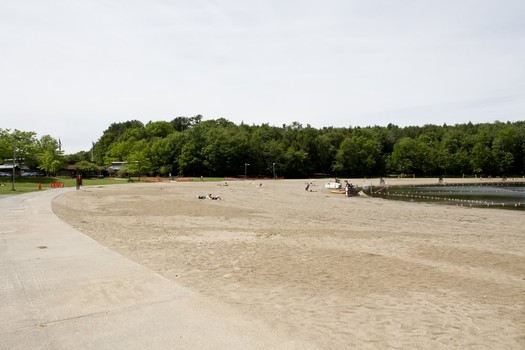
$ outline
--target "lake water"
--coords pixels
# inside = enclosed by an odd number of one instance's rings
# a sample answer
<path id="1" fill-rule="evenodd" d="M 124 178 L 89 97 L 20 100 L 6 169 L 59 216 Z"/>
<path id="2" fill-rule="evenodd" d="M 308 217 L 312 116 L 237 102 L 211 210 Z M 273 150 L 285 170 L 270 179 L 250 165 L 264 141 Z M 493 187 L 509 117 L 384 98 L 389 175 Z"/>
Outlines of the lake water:
<path id="1" fill-rule="evenodd" d="M 469 185 L 440 185 L 418 186 L 395 186 L 389 187 L 381 197 L 388 199 L 425 202 L 474 207 L 485 207 L 506 209 L 525 210 L 525 184 L 522 183 L 518 184 L 508 183 L 510 184 L 491 184 Z"/>

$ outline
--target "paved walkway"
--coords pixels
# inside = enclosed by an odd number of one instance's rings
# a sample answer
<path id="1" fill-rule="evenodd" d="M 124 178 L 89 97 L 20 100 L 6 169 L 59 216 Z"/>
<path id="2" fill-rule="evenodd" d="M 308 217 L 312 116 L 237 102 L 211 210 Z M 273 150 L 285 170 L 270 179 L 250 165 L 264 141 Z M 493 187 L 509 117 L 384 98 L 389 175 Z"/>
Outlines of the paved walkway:
<path id="1" fill-rule="evenodd" d="M 246 318 L 225 307 L 215 305 L 187 289 L 108 249 L 63 222 L 51 212 L 51 199 L 72 189 L 64 188 L 0 198 L 0 349 L 284 349 L 305 348 L 301 342 L 291 341 L 273 332 L 268 326 Z"/>

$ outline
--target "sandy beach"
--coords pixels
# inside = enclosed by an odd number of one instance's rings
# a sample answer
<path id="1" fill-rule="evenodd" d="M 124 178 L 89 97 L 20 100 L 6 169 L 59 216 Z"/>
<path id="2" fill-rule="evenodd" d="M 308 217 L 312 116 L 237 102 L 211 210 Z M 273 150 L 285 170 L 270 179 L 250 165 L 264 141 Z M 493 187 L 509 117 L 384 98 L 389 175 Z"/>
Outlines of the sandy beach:
<path id="1" fill-rule="evenodd" d="M 314 180 L 313 192 L 304 191 L 306 180 L 254 180 L 221 182 L 166 182 L 94 187 L 88 187 L 59 196 L 53 202 L 53 211 L 63 220 L 105 246 L 194 291 L 208 300 L 212 308 L 228 310 L 228 317 L 239 315 L 255 319 L 299 342 L 323 349 L 525 349 L 525 217 L 523 211 L 463 207 L 392 201 L 375 198 L 351 197 L 330 193 L 323 188 L 324 180 Z M 437 183 L 437 179 L 394 179 L 389 184 Z M 221 200 L 197 199 L 208 194 L 220 196 Z M 378 184 L 377 178 L 366 182 Z M 447 179 L 449 183 L 464 179 Z"/>

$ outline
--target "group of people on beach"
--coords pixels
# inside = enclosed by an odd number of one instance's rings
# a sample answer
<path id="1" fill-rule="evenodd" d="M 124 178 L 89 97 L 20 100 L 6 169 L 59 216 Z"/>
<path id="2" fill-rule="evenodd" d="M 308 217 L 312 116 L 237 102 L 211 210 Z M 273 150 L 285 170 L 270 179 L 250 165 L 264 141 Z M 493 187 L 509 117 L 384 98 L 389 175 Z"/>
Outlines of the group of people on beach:
<path id="1" fill-rule="evenodd" d="M 200 195 L 196 198 L 200 199 L 204 199 L 217 200 L 221 200 L 221 197 L 217 195 L 215 196 L 211 194 L 207 194 L 209 195 Z"/>

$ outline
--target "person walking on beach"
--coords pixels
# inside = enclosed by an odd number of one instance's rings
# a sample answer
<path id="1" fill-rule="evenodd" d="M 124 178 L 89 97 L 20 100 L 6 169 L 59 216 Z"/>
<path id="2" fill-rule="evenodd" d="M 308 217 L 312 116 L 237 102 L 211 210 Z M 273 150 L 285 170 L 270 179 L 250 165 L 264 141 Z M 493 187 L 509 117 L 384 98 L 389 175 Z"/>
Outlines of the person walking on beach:
<path id="1" fill-rule="evenodd" d="M 78 174 L 80 175 L 77 175 L 76 180 L 76 189 L 79 190 L 82 185 L 82 175 Z"/>

